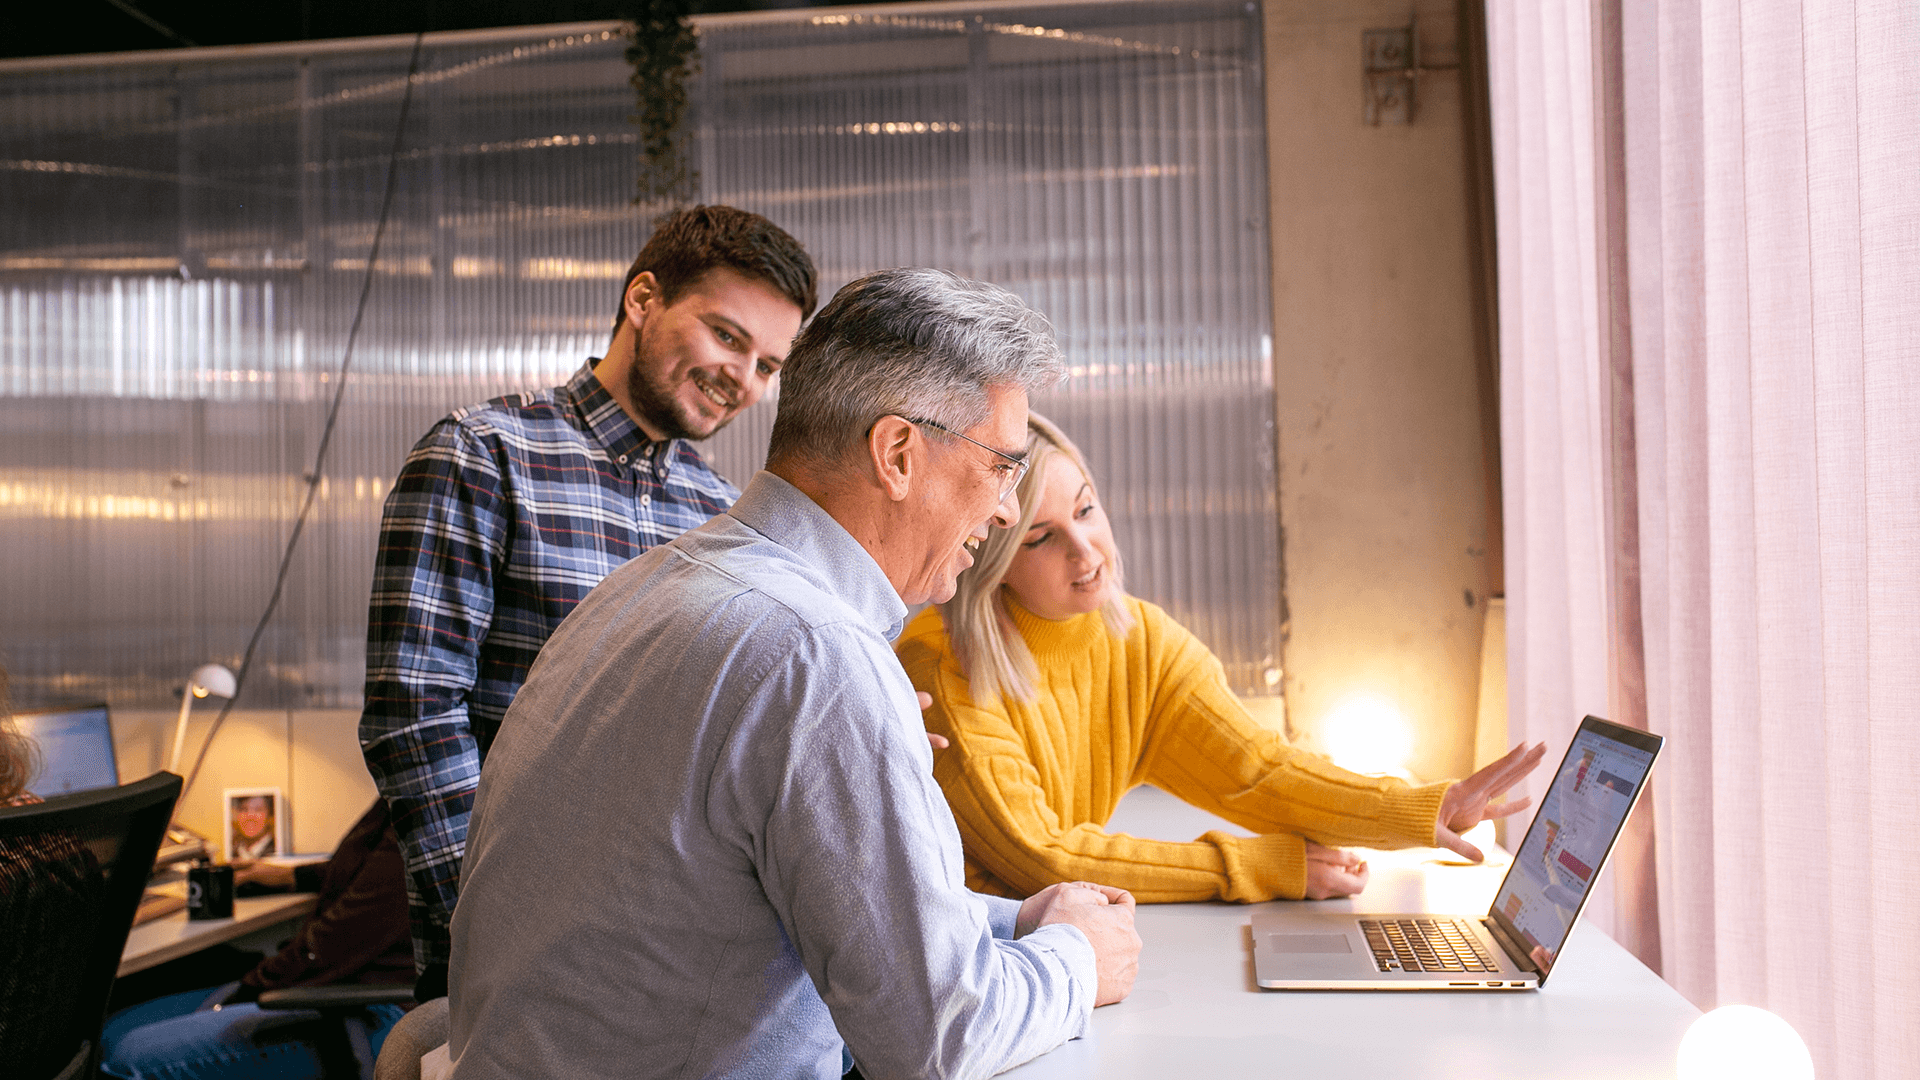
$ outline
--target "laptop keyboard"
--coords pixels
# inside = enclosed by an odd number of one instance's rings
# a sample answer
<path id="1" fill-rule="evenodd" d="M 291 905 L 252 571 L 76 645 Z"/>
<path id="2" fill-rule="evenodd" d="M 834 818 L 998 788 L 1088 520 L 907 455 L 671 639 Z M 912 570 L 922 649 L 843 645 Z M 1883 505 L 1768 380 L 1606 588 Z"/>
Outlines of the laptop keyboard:
<path id="1" fill-rule="evenodd" d="M 1496 972 L 1500 969 L 1464 920 L 1433 918 L 1409 918 L 1403 919 L 1359 920 L 1378 970 L 1417 972 Z"/>

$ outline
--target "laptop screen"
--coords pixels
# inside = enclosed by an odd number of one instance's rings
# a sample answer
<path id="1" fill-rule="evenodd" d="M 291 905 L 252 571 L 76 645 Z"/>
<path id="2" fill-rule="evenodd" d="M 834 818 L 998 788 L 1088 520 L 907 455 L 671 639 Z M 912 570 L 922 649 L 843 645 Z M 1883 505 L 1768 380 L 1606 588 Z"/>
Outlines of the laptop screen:
<path id="1" fill-rule="evenodd" d="M 31 711 L 15 714 L 17 726 L 38 744 L 40 766 L 27 785 L 27 790 L 44 799 L 75 792 L 118 785 L 119 780 L 107 705 L 93 704 L 65 708 Z"/>
<path id="2" fill-rule="evenodd" d="M 1530 951 L 1542 976 L 1551 968 L 1646 780 L 1662 739 L 1588 716 L 1582 724 L 1545 795 L 1495 899 L 1492 915 Z"/>

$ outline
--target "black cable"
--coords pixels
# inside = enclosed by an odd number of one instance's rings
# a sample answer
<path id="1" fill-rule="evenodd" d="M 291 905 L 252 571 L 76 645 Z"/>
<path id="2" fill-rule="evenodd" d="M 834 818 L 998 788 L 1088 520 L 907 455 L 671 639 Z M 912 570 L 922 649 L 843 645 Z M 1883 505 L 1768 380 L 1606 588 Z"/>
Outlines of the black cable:
<path id="1" fill-rule="evenodd" d="M 389 217 L 396 184 L 398 155 L 401 147 L 419 65 L 425 31 L 416 34 L 409 65 L 406 84 L 389 159 L 383 199 L 356 308 L 312 471 L 307 475 L 307 491 L 289 537 L 268 604 L 252 634 L 235 677 L 235 690 L 214 720 L 185 779 L 176 808 L 184 804 L 186 794 L 192 788 L 209 749 L 244 688 L 260 640 L 280 602 L 292 560 L 323 477 L 323 469 L 346 387 L 353 351 L 371 293 L 378 256 Z"/>
<path id="2" fill-rule="evenodd" d="M 157 32 L 184 47 L 197 47 L 197 43 L 185 37 L 133 5 L 129 0 L 107 0 L 108 3 Z"/>

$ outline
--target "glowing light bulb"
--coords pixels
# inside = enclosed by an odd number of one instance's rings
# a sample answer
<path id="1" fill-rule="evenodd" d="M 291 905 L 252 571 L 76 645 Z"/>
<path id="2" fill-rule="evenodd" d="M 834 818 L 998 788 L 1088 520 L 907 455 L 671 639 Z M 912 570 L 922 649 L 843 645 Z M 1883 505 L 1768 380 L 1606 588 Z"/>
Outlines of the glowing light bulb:
<path id="1" fill-rule="evenodd" d="M 1743 1005 L 1730 1005 L 1711 1010 L 1693 1023 L 1682 1040 L 1678 1051 L 1677 1072 L 1680 1080 L 1814 1080 L 1814 1069 L 1807 1045 L 1788 1022 L 1764 1009 Z"/>
<path id="2" fill-rule="evenodd" d="M 1407 718 L 1392 702 L 1376 695 L 1362 694 L 1347 699 L 1330 712 L 1321 725 L 1321 741 L 1334 763 L 1357 773 L 1405 775 L 1413 747 L 1412 730 Z"/>

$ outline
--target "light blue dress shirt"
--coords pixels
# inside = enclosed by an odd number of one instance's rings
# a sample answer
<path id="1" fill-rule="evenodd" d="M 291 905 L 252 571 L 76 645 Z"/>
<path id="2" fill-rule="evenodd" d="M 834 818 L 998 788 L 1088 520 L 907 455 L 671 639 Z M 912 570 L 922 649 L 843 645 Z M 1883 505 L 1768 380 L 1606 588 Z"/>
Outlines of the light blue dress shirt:
<path id="1" fill-rule="evenodd" d="M 964 889 L 960 836 L 936 783 L 913 689 L 889 647 L 907 612 L 877 564 L 832 517 L 783 479 L 761 472 L 731 511 L 616 570 L 566 619 L 538 657 L 483 768 L 453 925 L 450 1047 L 459 1080 L 499 1077 L 838 1077 L 843 1039 L 867 1077 L 986 1077 L 1084 1033 L 1097 989 L 1093 950 L 1078 928 L 1054 924 L 1010 941 L 1019 904 Z"/>

